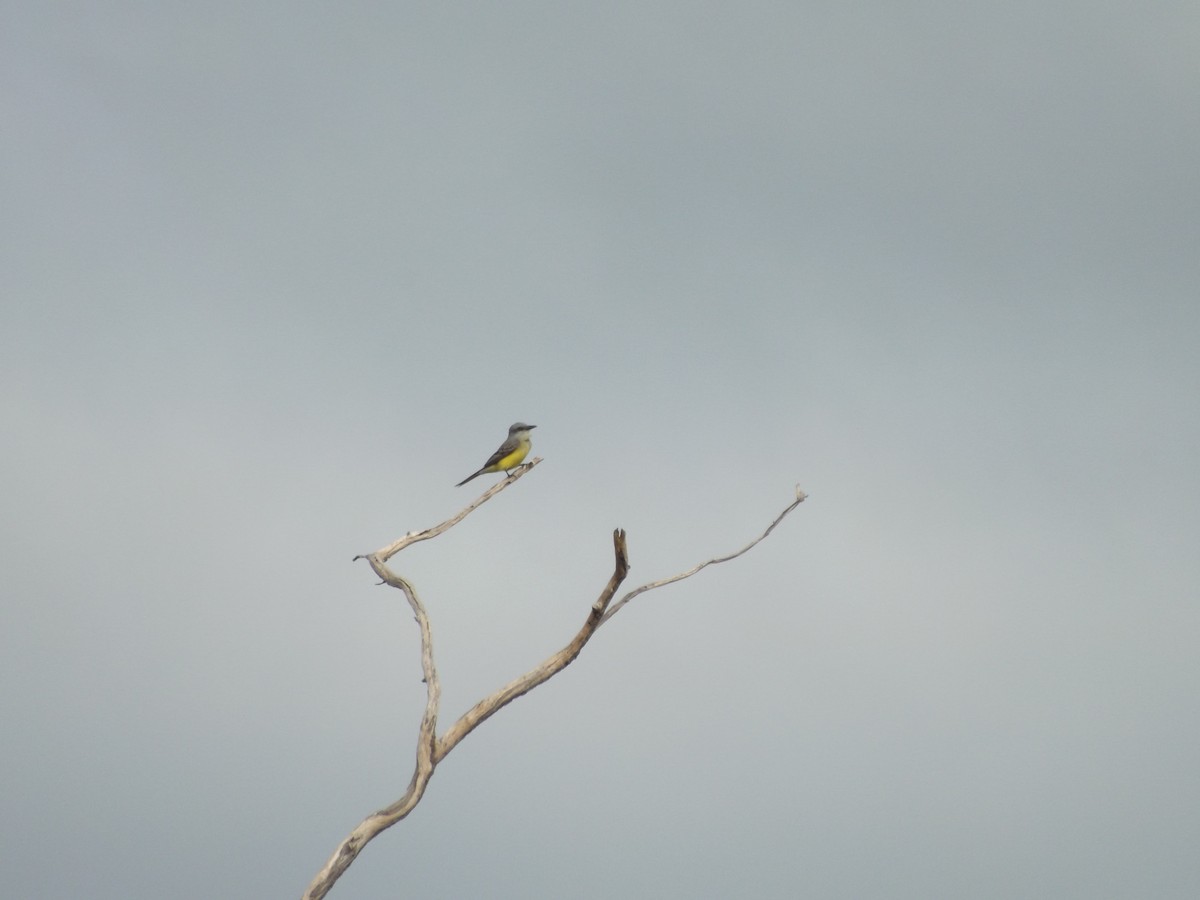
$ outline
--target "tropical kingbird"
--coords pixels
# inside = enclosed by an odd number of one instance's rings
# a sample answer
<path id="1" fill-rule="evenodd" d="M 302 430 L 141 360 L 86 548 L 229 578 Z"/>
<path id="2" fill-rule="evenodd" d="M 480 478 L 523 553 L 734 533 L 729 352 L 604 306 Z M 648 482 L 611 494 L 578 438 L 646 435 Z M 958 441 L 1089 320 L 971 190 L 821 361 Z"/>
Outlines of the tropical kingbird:
<path id="1" fill-rule="evenodd" d="M 520 464 L 531 449 L 530 431 L 537 426 L 517 422 L 510 427 L 507 438 L 480 469 L 455 486 L 461 486 L 482 474 L 503 471 L 507 472 Z"/>

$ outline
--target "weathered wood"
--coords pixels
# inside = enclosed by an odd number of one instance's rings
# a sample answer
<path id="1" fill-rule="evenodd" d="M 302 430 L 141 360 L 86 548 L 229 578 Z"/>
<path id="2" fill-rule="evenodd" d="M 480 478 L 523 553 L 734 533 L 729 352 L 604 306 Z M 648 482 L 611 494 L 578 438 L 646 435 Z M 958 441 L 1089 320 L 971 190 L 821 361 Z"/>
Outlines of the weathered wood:
<path id="1" fill-rule="evenodd" d="M 431 627 L 424 607 L 413 585 L 387 567 L 388 560 L 410 544 L 433 538 L 448 530 L 497 493 L 509 486 L 543 460 L 535 458 L 495 485 L 453 517 L 422 532 L 411 532 L 380 550 L 353 558 L 366 559 L 383 584 L 402 590 L 414 614 L 420 630 L 422 668 L 427 690 L 426 707 L 419 727 L 414 772 L 404 795 L 388 806 L 366 817 L 341 843 L 310 884 L 302 900 L 322 900 L 370 840 L 408 815 L 419 803 L 438 763 L 478 726 L 508 704 L 542 684 L 573 662 L 601 625 L 638 594 L 690 577 L 709 565 L 736 559 L 768 536 L 787 514 L 807 498 L 797 487 L 795 500 L 776 518 L 760 536 L 735 553 L 707 561 L 670 578 L 648 583 L 625 594 L 617 603 L 610 602 L 628 574 L 629 566 L 625 531 L 618 529 L 613 532 L 614 572 L 592 606 L 580 630 L 563 649 L 482 700 L 460 717 L 439 739 L 436 732 L 440 701 L 440 684 L 433 655 Z"/>

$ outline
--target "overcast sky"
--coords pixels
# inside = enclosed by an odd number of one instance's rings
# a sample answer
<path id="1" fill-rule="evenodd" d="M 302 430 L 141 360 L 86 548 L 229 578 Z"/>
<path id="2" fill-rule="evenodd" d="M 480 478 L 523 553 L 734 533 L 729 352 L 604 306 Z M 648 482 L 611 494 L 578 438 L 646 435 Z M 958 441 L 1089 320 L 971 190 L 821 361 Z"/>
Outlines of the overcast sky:
<path id="1" fill-rule="evenodd" d="M 612 571 L 611 529 L 628 529 L 633 587 L 743 546 L 803 488 L 811 497 L 750 555 L 630 603 L 563 674 L 485 723 L 443 763 L 417 812 L 366 848 L 333 898 L 1196 898 L 1200 889 L 1200 7 L 1193 2 L 823 3 L 6 3 L 0 38 L 0 473 L 0 866 L 11 898 L 296 898 L 347 831 L 406 789 L 424 697 L 415 626 L 401 599 L 350 558 L 452 516 L 496 478 L 452 486 L 480 466 L 516 419 L 533 423 L 538 468 L 447 534 L 395 557 L 429 606 L 443 686 L 442 725 L 567 642 Z"/>

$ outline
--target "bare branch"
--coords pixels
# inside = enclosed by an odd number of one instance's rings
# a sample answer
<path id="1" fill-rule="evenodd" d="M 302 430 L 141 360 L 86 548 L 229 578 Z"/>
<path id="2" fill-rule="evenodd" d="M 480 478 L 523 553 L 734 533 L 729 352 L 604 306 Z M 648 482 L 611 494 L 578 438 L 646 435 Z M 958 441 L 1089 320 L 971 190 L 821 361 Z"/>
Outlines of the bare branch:
<path id="1" fill-rule="evenodd" d="M 797 485 L 795 500 L 779 514 L 763 533 L 740 550 L 726 556 L 708 560 L 684 572 L 668 578 L 643 585 L 627 593 L 609 608 L 602 618 L 600 624 L 609 620 L 625 605 L 636 596 L 647 591 L 683 580 L 697 573 L 709 565 L 729 561 L 743 555 L 767 537 L 785 517 L 808 497 Z"/>
<path id="2" fill-rule="evenodd" d="M 536 668 L 477 704 L 456 723 L 441 741 L 435 736 L 440 703 L 440 683 L 433 656 L 431 629 L 427 613 L 416 591 L 408 581 L 388 568 L 386 560 L 410 544 L 436 536 L 451 527 L 539 462 L 539 457 L 495 485 L 453 518 L 424 531 L 410 534 L 376 552 L 354 557 L 367 560 L 382 582 L 403 592 L 419 625 L 423 674 L 427 689 L 426 708 L 420 725 L 414 771 L 405 794 L 392 804 L 368 816 L 345 838 L 315 877 L 303 896 L 304 900 L 321 900 L 372 839 L 408 815 L 420 801 L 437 764 L 457 743 L 498 710 L 543 682 L 574 660 L 596 629 L 605 610 L 629 571 L 625 532 L 618 529 L 613 534 L 615 561 L 614 574 L 591 608 L 582 628 L 569 645 Z"/>
<path id="3" fill-rule="evenodd" d="M 354 557 L 367 560 L 382 582 L 403 591 L 420 628 L 422 667 L 427 690 L 426 708 L 420 725 L 414 773 L 405 794 L 392 804 L 368 816 L 343 841 L 306 890 L 303 900 L 321 900 L 371 839 L 408 815 L 421 799 L 438 763 L 480 724 L 508 704 L 537 687 L 573 662 L 598 628 L 636 595 L 687 578 L 709 565 L 738 558 L 767 537 L 781 521 L 807 497 L 798 487 L 795 499 L 760 536 L 735 553 L 707 561 L 673 577 L 644 585 L 626 594 L 616 604 L 610 602 L 628 574 L 629 566 L 625 531 L 618 529 L 613 532 L 614 573 L 591 607 L 583 626 L 566 647 L 475 705 L 438 739 L 436 732 L 440 700 L 440 684 L 433 656 L 431 629 L 426 611 L 414 588 L 405 579 L 391 571 L 385 563 L 403 548 L 443 533 L 543 460 L 535 458 L 495 485 L 453 517 L 432 528 L 408 534 L 376 552 Z"/>
<path id="4" fill-rule="evenodd" d="M 625 531 L 618 529 L 613 532 L 615 563 L 613 575 L 591 608 L 583 626 L 570 643 L 538 666 L 479 702 L 459 719 L 436 743 L 435 763 L 441 761 L 457 744 L 480 724 L 506 705 L 540 685 L 574 661 L 600 624 L 610 601 L 628 573 L 629 569 Z"/>
<path id="5" fill-rule="evenodd" d="M 303 896 L 303 900 L 319 900 L 325 896 L 339 877 L 354 861 L 365 845 L 380 833 L 408 815 L 420 800 L 435 768 L 436 726 L 440 700 L 440 684 L 433 658 L 431 629 L 426 611 L 415 590 L 408 582 L 388 569 L 377 552 L 366 557 L 383 582 L 399 589 L 403 592 L 418 622 L 421 637 L 423 678 L 427 687 L 427 700 L 419 731 L 414 772 L 405 794 L 391 805 L 367 817 L 343 841 L 313 880 Z"/>
<path id="6" fill-rule="evenodd" d="M 501 491 L 522 477 L 534 467 L 544 460 L 540 457 L 536 457 L 518 467 L 511 475 L 496 483 L 475 500 L 451 518 L 437 525 L 419 532 L 411 532 L 372 554 L 354 556 L 355 561 L 363 558 L 378 557 L 382 562 L 386 562 L 399 551 L 415 543 L 436 537 L 467 517 L 472 512 Z"/>

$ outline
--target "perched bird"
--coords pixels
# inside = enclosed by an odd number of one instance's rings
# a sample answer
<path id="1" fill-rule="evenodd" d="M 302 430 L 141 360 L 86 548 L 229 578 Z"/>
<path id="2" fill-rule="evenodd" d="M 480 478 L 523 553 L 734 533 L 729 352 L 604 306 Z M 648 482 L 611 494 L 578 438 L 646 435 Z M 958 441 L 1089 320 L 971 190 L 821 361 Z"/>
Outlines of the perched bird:
<path id="1" fill-rule="evenodd" d="M 455 486 L 461 486 L 482 474 L 503 471 L 507 472 L 520 464 L 531 449 L 530 431 L 538 426 L 517 422 L 510 427 L 507 438 L 480 469 Z"/>

